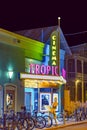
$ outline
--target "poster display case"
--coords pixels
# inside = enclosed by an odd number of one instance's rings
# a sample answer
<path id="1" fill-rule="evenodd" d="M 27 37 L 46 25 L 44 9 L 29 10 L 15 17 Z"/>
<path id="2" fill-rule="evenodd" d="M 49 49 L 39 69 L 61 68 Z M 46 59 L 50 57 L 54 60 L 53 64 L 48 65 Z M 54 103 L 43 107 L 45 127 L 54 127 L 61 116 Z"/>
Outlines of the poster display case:
<path id="1" fill-rule="evenodd" d="M 15 110 L 15 90 L 6 90 L 6 109 L 9 110 Z"/>
<path id="2" fill-rule="evenodd" d="M 40 111 L 44 112 L 48 111 L 47 107 L 48 109 L 51 105 L 51 94 L 49 93 L 40 93 Z"/>
<path id="3" fill-rule="evenodd" d="M 53 103 L 56 96 L 57 100 L 58 102 L 58 93 L 53 93 Z M 56 111 L 58 111 L 58 107 L 57 105 Z"/>

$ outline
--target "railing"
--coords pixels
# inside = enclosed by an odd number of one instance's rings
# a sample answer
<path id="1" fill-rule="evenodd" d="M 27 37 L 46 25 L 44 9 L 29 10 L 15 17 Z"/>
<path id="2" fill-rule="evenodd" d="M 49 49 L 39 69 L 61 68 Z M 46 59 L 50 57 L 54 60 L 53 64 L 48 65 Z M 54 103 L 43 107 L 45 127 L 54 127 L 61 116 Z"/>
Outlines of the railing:
<path id="1" fill-rule="evenodd" d="M 74 72 L 68 72 L 67 75 L 68 80 L 69 79 L 74 78 L 76 78 L 76 73 Z"/>
<path id="2" fill-rule="evenodd" d="M 82 76 L 85 77 L 83 78 L 87 80 L 87 74 L 78 73 L 74 72 L 68 72 L 67 75 L 68 80 L 69 79 L 73 78 L 77 78 L 82 79 Z"/>

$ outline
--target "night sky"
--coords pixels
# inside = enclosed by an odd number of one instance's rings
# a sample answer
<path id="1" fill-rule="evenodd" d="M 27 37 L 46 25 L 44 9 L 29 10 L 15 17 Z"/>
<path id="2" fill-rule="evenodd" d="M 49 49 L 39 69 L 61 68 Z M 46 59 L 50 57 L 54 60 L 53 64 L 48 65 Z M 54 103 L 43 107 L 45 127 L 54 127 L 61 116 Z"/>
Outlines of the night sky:
<path id="1" fill-rule="evenodd" d="M 3 0 L 3 4 L 1 1 L 0 6 L 0 28 L 2 28 L 13 32 L 21 30 L 38 28 L 43 27 L 54 26 L 58 25 L 58 17 L 61 17 L 60 25 L 63 32 L 69 45 L 71 46 L 74 45 L 78 45 L 87 42 L 87 7 L 86 0 L 81 2 L 80 0 L 58 0 L 21 0 L 15 1 Z"/>

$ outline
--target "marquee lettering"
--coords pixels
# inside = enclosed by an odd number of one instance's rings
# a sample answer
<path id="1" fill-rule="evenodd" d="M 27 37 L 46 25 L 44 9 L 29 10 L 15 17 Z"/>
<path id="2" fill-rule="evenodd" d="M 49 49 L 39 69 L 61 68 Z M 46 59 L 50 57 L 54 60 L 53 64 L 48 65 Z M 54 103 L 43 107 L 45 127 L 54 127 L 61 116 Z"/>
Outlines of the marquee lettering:
<path id="1" fill-rule="evenodd" d="M 35 64 L 30 64 L 30 73 L 32 74 L 36 74 L 49 75 L 49 74 L 53 75 L 58 76 L 58 66 L 51 66 L 47 65 L 49 66 Z"/>
<path id="2" fill-rule="evenodd" d="M 55 56 L 54 57 L 53 55 L 52 60 L 56 62 L 56 60 L 57 60 Z"/>
<path id="3" fill-rule="evenodd" d="M 51 45 L 52 49 L 52 55 L 51 59 L 52 61 L 52 65 L 55 65 L 53 66 L 57 65 L 56 61 L 57 63 L 56 59 L 57 61 L 56 52 L 56 35 L 53 35 L 52 38 L 52 47 Z"/>
<path id="4" fill-rule="evenodd" d="M 52 55 L 54 55 L 55 57 L 56 51 L 52 51 Z"/>
<path id="5" fill-rule="evenodd" d="M 41 74 L 42 75 L 46 75 L 59 76 L 58 71 L 58 66 L 55 66 L 55 62 L 53 62 L 53 66 L 48 65 L 48 66 L 36 64 L 30 64 L 30 73 L 33 74 L 37 74 L 35 75 Z M 64 68 L 63 67 L 61 76 L 64 78 L 66 78 L 66 72 Z"/>
<path id="6" fill-rule="evenodd" d="M 54 40 L 56 40 L 56 35 L 53 35 L 52 38 Z"/>
<path id="7" fill-rule="evenodd" d="M 52 64 L 54 66 L 56 66 L 56 61 L 53 61 Z"/>

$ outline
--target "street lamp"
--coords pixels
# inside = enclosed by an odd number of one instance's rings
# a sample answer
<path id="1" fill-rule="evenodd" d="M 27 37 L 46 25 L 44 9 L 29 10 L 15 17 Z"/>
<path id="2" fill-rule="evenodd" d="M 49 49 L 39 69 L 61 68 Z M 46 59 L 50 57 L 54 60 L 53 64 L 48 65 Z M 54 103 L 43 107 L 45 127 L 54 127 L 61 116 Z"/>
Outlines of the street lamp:
<path id="1" fill-rule="evenodd" d="M 9 80 L 11 81 L 13 75 L 13 71 L 8 71 Z"/>

